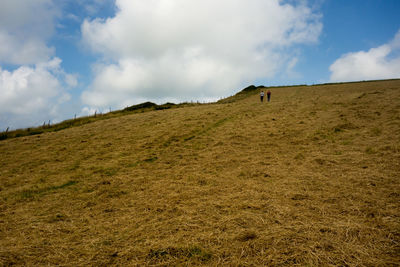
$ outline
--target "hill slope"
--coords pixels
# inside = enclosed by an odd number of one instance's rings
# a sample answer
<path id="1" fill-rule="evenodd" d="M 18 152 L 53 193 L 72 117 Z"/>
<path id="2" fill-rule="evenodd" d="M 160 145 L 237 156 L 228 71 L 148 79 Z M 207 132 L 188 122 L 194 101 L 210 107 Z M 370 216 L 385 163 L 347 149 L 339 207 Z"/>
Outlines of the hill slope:
<path id="1" fill-rule="evenodd" d="M 165 264 L 214 265 L 395 265 L 399 263 L 400 143 L 400 80 L 386 81 L 330 85 L 278 88 L 272 90 L 272 103 L 259 103 L 258 91 L 249 92 L 226 104 L 205 105 L 122 116 L 56 132 L 0 141 L 0 265 L 39 265 L 161 265 Z"/>

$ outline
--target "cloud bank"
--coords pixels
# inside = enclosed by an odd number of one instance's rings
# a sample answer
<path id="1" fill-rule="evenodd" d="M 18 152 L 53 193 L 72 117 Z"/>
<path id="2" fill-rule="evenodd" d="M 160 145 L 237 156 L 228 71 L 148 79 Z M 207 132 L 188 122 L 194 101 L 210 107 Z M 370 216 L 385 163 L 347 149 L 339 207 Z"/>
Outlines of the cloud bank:
<path id="1" fill-rule="evenodd" d="M 33 67 L 26 66 L 22 66 L 13 71 L 3 70 L 0 66 L 0 87 L 1 91 L 0 104 L 0 120 L 3 127 L 6 125 L 14 128 L 30 123 L 33 125 L 37 125 L 52 118 L 57 117 L 58 113 L 58 105 L 59 105 L 70 99 L 70 95 L 64 91 L 63 81 L 74 84 L 76 81 L 73 76 L 64 73 L 60 67 L 61 60 L 56 58 L 48 62 L 38 64 Z"/>
<path id="2" fill-rule="evenodd" d="M 52 0 L 37 0 L 33 1 L 27 0 L 2 0 L 0 11 L 0 62 L 11 64 L 34 64 L 38 62 L 50 60 L 54 53 L 54 48 L 46 46 L 46 41 L 54 32 L 54 21 L 60 14 L 59 9 L 53 4 Z"/>
<path id="3" fill-rule="evenodd" d="M 332 64 L 329 68 L 331 72 L 330 80 L 335 82 L 338 81 L 345 81 L 368 80 L 381 79 L 400 78 L 400 30 L 399 30 L 392 41 L 388 43 L 375 48 L 372 48 L 367 51 L 361 51 L 344 54 Z"/>
<path id="4" fill-rule="evenodd" d="M 253 82 L 257 79 L 272 77 L 278 72 L 292 69 L 297 60 L 291 49 L 294 45 L 316 43 L 322 29 L 321 17 L 304 4 L 293 5 L 277 0 L 223 0 L 215 1 L 179 0 L 171 1 L 149 0 L 116 0 L 117 12 L 114 17 L 106 19 L 85 20 L 81 27 L 83 40 L 92 51 L 101 55 L 103 59 L 94 65 L 94 79 L 91 85 L 81 96 L 83 102 L 92 108 L 106 108 L 110 106 L 117 108 L 149 100 L 157 102 L 200 100 L 213 100 L 230 94 L 241 87 Z"/>
<path id="5" fill-rule="evenodd" d="M 64 72 L 61 66 L 61 60 L 55 56 L 55 49 L 46 44 L 55 32 L 55 21 L 61 15 L 61 10 L 50 0 L 18 0 L 2 0 L 0 12 L 0 131 L 7 127 L 16 128 L 37 125 L 49 120 L 53 120 L 59 116 L 59 105 L 69 100 L 68 89 L 77 85 L 77 80 L 75 76 Z M 4 66 L 14 66 L 8 71 Z"/>

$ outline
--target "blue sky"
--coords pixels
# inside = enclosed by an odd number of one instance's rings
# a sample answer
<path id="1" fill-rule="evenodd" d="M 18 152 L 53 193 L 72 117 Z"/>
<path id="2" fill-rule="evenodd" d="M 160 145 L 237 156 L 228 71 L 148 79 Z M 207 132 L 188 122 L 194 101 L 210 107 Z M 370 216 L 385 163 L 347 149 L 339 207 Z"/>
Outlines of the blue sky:
<path id="1" fill-rule="evenodd" d="M 248 85 L 286 85 L 396 78 L 400 77 L 400 0 L 289 0 L 285 1 L 273 0 L 201 0 L 144 1 L 140 0 L 85 0 L 79 1 L 57 0 L 0 0 L 0 132 L 8 127 L 13 129 L 39 125 L 46 121 L 57 122 L 70 118 L 124 107 L 146 101 L 161 103 L 165 102 L 202 101 L 207 102 L 231 95 Z"/>
<path id="2" fill-rule="evenodd" d="M 330 80 L 330 75 L 329 66 L 342 55 L 350 52 L 365 51 L 379 46 L 389 42 L 400 29 L 400 19 L 398 15 L 400 11 L 400 1 L 392 0 L 387 1 L 371 0 L 353 0 L 349 1 L 341 0 L 328 0 L 323 1 L 319 10 L 322 14 L 323 30 L 321 34 L 317 45 L 304 47 L 302 58 L 305 59 L 299 63 L 297 70 L 302 73 L 303 78 L 294 82 L 308 84 L 326 82 Z M 364 80 L 368 80 L 367 76 Z"/>

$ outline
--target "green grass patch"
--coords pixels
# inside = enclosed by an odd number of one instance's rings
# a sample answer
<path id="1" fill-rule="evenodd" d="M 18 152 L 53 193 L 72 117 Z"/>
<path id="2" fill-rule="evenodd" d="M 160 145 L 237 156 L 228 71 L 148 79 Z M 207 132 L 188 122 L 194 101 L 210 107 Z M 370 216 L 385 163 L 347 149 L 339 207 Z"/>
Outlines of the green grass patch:
<path id="1" fill-rule="evenodd" d="M 159 157 L 151 157 L 146 159 L 143 161 L 149 163 L 156 161 L 158 158 Z"/>
<path id="2" fill-rule="evenodd" d="M 377 152 L 371 147 L 367 147 L 365 151 L 367 154 L 374 154 Z"/>
<path id="3" fill-rule="evenodd" d="M 119 168 L 115 167 L 95 167 L 93 168 L 92 169 L 94 174 L 101 174 L 103 176 L 113 176 L 118 172 Z"/>
<path id="4" fill-rule="evenodd" d="M 346 130 L 351 130 L 358 129 L 358 126 L 355 125 L 349 122 L 341 124 L 340 124 L 334 127 L 333 128 L 333 132 L 337 133 L 342 132 Z"/>
<path id="5" fill-rule="evenodd" d="M 172 258 L 172 259 L 189 260 L 196 260 L 201 262 L 205 262 L 209 261 L 212 257 L 212 254 L 199 247 L 195 246 L 194 247 L 182 248 L 169 247 L 164 249 L 154 249 L 156 250 L 151 249 L 148 254 L 148 258 L 154 260 L 159 261 L 163 261 Z"/>
<path id="6" fill-rule="evenodd" d="M 30 189 L 24 190 L 19 194 L 19 198 L 22 199 L 30 199 L 34 198 L 38 196 L 41 196 L 47 193 L 58 190 L 66 188 L 74 185 L 78 183 L 77 181 L 69 181 L 61 185 L 56 186 L 52 186 L 39 189 Z"/>

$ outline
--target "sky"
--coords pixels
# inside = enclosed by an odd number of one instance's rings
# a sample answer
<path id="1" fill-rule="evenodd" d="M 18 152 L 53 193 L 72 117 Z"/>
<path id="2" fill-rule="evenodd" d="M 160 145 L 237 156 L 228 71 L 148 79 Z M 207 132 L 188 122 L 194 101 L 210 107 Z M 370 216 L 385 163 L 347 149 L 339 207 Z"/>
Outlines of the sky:
<path id="1" fill-rule="evenodd" d="M 234 94 L 251 84 L 269 86 L 306 84 L 400 78 L 400 0 L 180 0 L 0 0 L 0 132 L 5 130 L 38 126 L 46 122 L 56 123 L 66 119 L 119 109 L 143 102 L 150 101 L 160 104 L 167 102 L 179 103 L 188 101 L 211 102 Z"/>

